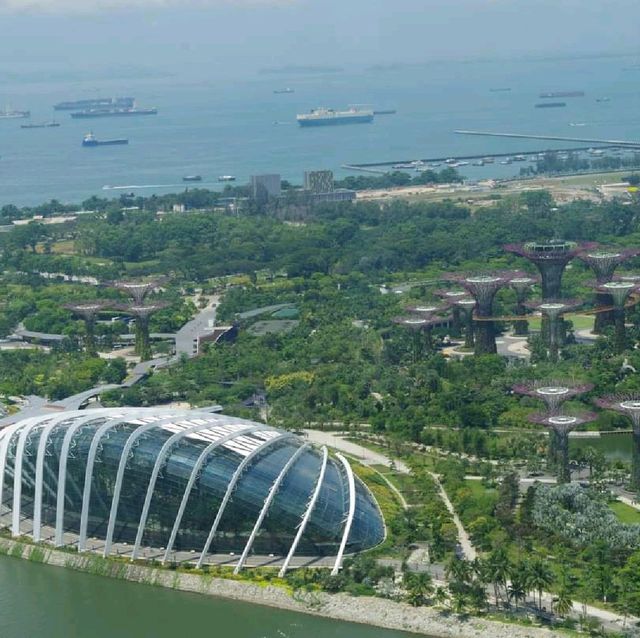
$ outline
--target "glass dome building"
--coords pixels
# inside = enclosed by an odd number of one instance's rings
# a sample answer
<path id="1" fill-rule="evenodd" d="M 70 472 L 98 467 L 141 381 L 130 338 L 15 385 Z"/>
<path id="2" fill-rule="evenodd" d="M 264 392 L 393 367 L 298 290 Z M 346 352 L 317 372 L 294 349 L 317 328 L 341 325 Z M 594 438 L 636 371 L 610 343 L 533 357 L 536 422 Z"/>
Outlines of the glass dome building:
<path id="1" fill-rule="evenodd" d="M 188 560 L 201 564 L 220 562 L 216 555 L 237 555 L 236 570 L 242 569 L 251 554 L 280 557 L 281 573 L 291 566 L 294 556 L 335 556 L 334 570 L 338 570 L 344 554 L 370 549 L 385 539 L 385 524 L 375 499 L 341 455 L 330 456 L 326 448 L 318 449 L 291 433 L 246 420 L 205 411 L 158 408 L 108 408 L 56 413 L 24 419 L 0 430 L 0 526 L 9 529 L 14 536 L 26 536 L 58 546 L 72 546 L 82 551 L 127 555 L 133 559 Z"/>

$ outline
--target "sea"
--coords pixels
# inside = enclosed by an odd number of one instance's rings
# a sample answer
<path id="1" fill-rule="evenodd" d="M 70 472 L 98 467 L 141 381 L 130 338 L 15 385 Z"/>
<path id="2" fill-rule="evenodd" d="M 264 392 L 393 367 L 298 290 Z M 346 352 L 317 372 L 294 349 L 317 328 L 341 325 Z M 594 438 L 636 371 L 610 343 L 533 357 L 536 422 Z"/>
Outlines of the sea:
<path id="1" fill-rule="evenodd" d="M 574 146 L 564 142 L 465 136 L 454 133 L 456 129 L 611 139 L 640 140 L 640 66 L 637 56 L 612 55 L 575 58 L 455 61 L 378 65 L 329 71 L 311 68 L 277 72 L 256 72 L 222 78 L 208 77 L 204 74 L 154 73 L 154 77 L 33 81 L 33 76 L 15 77 L 0 83 L 0 104 L 31 111 L 31 123 L 57 119 L 60 128 L 20 129 L 27 120 L 0 120 L 0 204 L 34 205 L 54 198 L 64 202 L 80 202 L 91 196 L 115 197 L 127 191 L 147 195 L 174 192 L 197 186 L 221 190 L 220 175 L 234 175 L 239 185 L 255 174 L 277 173 L 294 184 L 301 184 L 305 170 L 332 169 L 338 178 L 356 172 L 343 167 L 353 163 L 404 162 L 416 159 L 496 153 L 519 153 Z M 58 101 L 121 95 L 135 96 L 140 107 L 157 107 L 157 116 L 84 120 L 72 120 L 67 112 L 54 112 L 51 107 Z M 377 110 L 395 109 L 395 115 L 378 115 L 372 124 L 303 128 L 296 124 L 296 115 L 320 106 L 341 109 L 351 105 L 369 106 Z M 465 166 L 457 169 L 470 180 L 516 176 L 525 162 L 503 165 L 498 162 L 481 167 Z M 536 108 L 541 91 L 585 91 L 585 97 L 563 98 L 566 108 Z M 128 137 L 128 146 L 82 148 L 81 141 L 89 131 L 99 139 Z M 200 184 L 184 184 L 183 176 L 202 175 Z M 273 93 L 291 87 L 292 93 Z"/>

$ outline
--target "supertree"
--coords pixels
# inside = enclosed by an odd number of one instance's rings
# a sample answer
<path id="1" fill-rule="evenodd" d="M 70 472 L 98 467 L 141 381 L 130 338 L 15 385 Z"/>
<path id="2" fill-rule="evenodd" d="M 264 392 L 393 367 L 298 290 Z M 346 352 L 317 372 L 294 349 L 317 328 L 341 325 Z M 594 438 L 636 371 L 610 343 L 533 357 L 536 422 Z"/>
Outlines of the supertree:
<path id="1" fill-rule="evenodd" d="M 569 432 L 582 424 L 594 421 L 598 417 L 594 413 L 586 412 L 571 414 L 556 414 L 540 413 L 529 415 L 528 419 L 533 423 L 537 423 L 546 427 L 555 435 L 549 443 L 557 448 L 557 478 L 560 483 L 566 483 L 570 482 L 569 456 Z"/>
<path id="2" fill-rule="evenodd" d="M 494 298 L 499 289 L 508 284 L 510 275 L 503 273 L 480 275 L 450 275 L 449 279 L 456 281 L 475 299 L 475 312 L 474 316 L 475 326 L 475 346 L 474 351 L 476 355 L 487 354 L 493 354 L 497 352 L 494 323 L 492 319 Z"/>
<path id="3" fill-rule="evenodd" d="M 468 293 L 464 290 L 439 290 L 434 293 L 445 301 L 444 302 L 451 308 L 452 315 L 451 330 L 451 336 L 455 338 L 460 338 L 462 333 L 462 326 L 461 315 L 462 309 L 457 303 L 451 303 L 468 297 Z"/>
<path id="4" fill-rule="evenodd" d="M 560 298 L 562 276 L 568 263 L 579 254 L 596 246 L 593 242 L 585 242 L 579 243 L 571 241 L 557 240 L 549 240 L 537 242 L 528 242 L 520 244 L 510 244 L 503 246 L 506 251 L 519 255 L 530 261 L 538 268 L 541 278 L 542 299 L 545 301 Z"/>
<path id="5" fill-rule="evenodd" d="M 135 305 L 142 305 L 145 298 L 149 292 L 161 286 L 164 282 L 165 278 L 160 277 L 155 279 L 142 281 L 118 281 L 110 282 L 106 285 L 121 290 L 131 297 Z"/>
<path id="6" fill-rule="evenodd" d="M 599 247 L 592 250 L 586 250 L 578 254 L 578 258 L 588 265 L 592 270 L 596 277 L 596 282 L 600 285 L 611 281 L 618 266 L 625 261 L 640 254 L 640 250 L 631 248 L 620 249 Z M 615 321 L 614 313 L 608 312 L 600 312 L 596 314 L 593 332 L 599 334 L 609 325 L 613 324 Z M 612 300 L 607 291 L 599 291 L 596 297 L 597 306 L 608 306 L 612 305 Z"/>
<path id="7" fill-rule="evenodd" d="M 608 395 L 596 399 L 596 405 L 603 409 L 613 410 L 621 413 L 625 415 L 631 420 L 632 426 L 632 441 L 633 439 L 632 453 L 631 488 L 636 492 L 640 491 L 640 393 L 632 393 L 627 393 Z"/>
<path id="8" fill-rule="evenodd" d="M 401 316 L 393 318 L 393 323 L 407 328 L 413 331 L 414 335 L 414 361 L 417 361 L 423 345 L 427 353 L 433 352 L 433 344 L 432 331 L 434 326 L 442 321 L 442 318 L 431 316 L 408 315 L 410 316 Z M 424 335 L 424 339 L 421 339 L 421 335 Z"/>
<path id="9" fill-rule="evenodd" d="M 525 381 L 514 385 L 512 388 L 515 393 L 532 397 L 540 400 L 544 402 L 548 412 L 551 415 L 558 414 L 561 406 L 565 402 L 577 396 L 589 392 L 594 388 L 593 384 L 579 381 L 570 380 L 536 380 L 534 381 Z"/>
<path id="10" fill-rule="evenodd" d="M 561 317 L 565 314 L 579 307 L 583 302 L 576 300 L 548 300 L 550 301 L 528 302 L 526 305 L 530 308 L 538 311 L 548 320 L 548 335 L 547 342 L 549 353 L 549 360 L 554 363 L 558 361 L 559 349 L 563 341 L 563 330 L 561 330 Z"/>
<path id="11" fill-rule="evenodd" d="M 151 351 L 149 331 L 149 319 L 152 314 L 166 307 L 168 304 L 161 302 L 154 302 L 152 303 L 145 303 L 141 305 L 132 304 L 119 306 L 118 309 L 135 317 L 136 321 L 135 352 L 140 356 L 141 362 L 151 358 Z"/>
<path id="12" fill-rule="evenodd" d="M 598 292 L 605 293 L 607 297 L 611 299 L 613 304 L 614 336 L 614 350 L 619 354 L 623 352 L 626 346 L 625 309 L 625 305 L 629 295 L 638 290 L 638 284 L 628 281 L 615 280 L 607 282 L 597 286 Z"/>
<path id="13" fill-rule="evenodd" d="M 526 315 L 526 308 L 525 303 L 532 287 L 539 282 L 539 278 L 528 276 L 523 274 L 510 279 L 509 286 L 515 291 L 516 297 L 515 315 L 522 316 Z M 528 322 L 525 320 L 519 320 L 514 322 L 514 334 L 517 336 L 526 336 L 528 333 Z"/>
<path id="14" fill-rule="evenodd" d="M 525 381 L 514 385 L 512 389 L 515 393 L 532 397 L 543 401 L 547 409 L 547 414 L 551 416 L 559 414 L 562 406 L 565 402 L 577 396 L 593 390 L 593 384 L 572 380 L 541 380 Z M 557 446 L 555 430 L 551 429 L 549 433 L 549 440 L 548 457 L 549 463 L 553 465 L 557 464 L 556 452 Z"/>
<path id="15" fill-rule="evenodd" d="M 73 313 L 83 318 L 85 325 L 85 348 L 87 353 L 91 356 L 96 356 L 97 352 L 95 336 L 95 328 L 96 316 L 107 307 L 108 303 L 103 301 L 92 301 L 88 302 L 67 303 L 63 307 Z"/>

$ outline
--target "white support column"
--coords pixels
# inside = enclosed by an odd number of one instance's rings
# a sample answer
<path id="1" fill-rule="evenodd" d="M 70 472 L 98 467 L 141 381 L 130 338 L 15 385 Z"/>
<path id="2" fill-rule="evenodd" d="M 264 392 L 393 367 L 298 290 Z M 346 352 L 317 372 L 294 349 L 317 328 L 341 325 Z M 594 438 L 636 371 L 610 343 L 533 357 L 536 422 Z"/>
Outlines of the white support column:
<path id="1" fill-rule="evenodd" d="M 38 421 L 44 417 L 32 417 L 13 424 L 1 430 L 0 431 L 0 508 L 3 502 L 4 479 L 6 471 L 6 465 L 8 452 L 11 440 L 14 434 L 30 424 Z M 14 485 L 15 483 L 15 476 L 14 478 Z"/>
<path id="2" fill-rule="evenodd" d="M 222 438 L 212 443 L 204 449 L 194 465 L 183 495 L 174 523 L 171 533 L 162 561 L 163 565 L 167 561 L 176 539 L 187 504 L 198 474 L 211 452 L 227 441 L 238 436 L 249 434 L 259 428 L 259 426 L 252 426 Z"/>
<path id="3" fill-rule="evenodd" d="M 276 442 L 283 440 L 285 438 L 292 438 L 294 435 L 287 433 L 283 433 L 267 441 L 261 446 L 249 454 L 239 464 L 231 478 L 224 496 L 198 561 L 197 568 L 200 568 L 207 554 L 218 527 L 227 505 L 237 484 L 245 469 L 254 458 L 265 450 L 269 446 Z"/>
<path id="4" fill-rule="evenodd" d="M 35 477 L 34 500 L 33 527 L 32 537 L 35 542 L 41 541 L 41 523 L 44 474 L 44 467 L 46 452 L 49 436 L 53 429 L 60 424 L 73 418 L 74 413 L 56 417 L 47 424 L 41 434 L 37 451 Z"/>
<path id="5" fill-rule="evenodd" d="M 306 528 L 308 522 L 314 509 L 322 487 L 326 470 L 328 459 L 328 449 L 323 445 L 323 455 L 321 467 L 315 487 L 299 526 L 296 535 L 285 560 L 279 572 L 279 577 L 283 577 L 288 569 L 291 561 L 296 551 L 298 545 Z"/>
<path id="6" fill-rule="evenodd" d="M 112 499 L 103 555 L 105 558 L 109 555 L 111 548 L 115 526 L 117 521 L 117 516 L 123 479 L 130 453 L 134 445 L 139 438 L 147 432 L 167 424 L 180 421 L 174 417 L 157 421 L 139 427 L 131 433 L 123 447 L 117 471 Z M 211 423 L 204 426 L 197 426 L 200 430 L 211 426 Z M 192 431 L 196 428 L 187 428 L 183 432 Z"/>
<path id="7" fill-rule="evenodd" d="M 127 413 L 123 416 L 109 421 L 103 425 L 96 431 L 89 450 L 85 474 L 85 479 L 83 493 L 83 499 L 80 524 L 80 531 L 78 545 L 78 551 L 85 551 L 86 547 L 88 520 L 93 472 L 97 452 L 103 436 L 110 430 L 120 425 L 143 416 L 144 413 L 134 415 Z M 184 417 L 184 412 L 173 412 L 167 411 L 167 418 L 176 419 Z M 159 416 L 157 412 L 153 412 L 154 417 Z M 147 408 L 146 413 L 150 412 Z"/>
<path id="8" fill-rule="evenodd" d="M 13 536 L 20 536 L 21 495 L 22 489 L 22 469 L 25 445 L 27 437 L 37 428 L 44 427 L 51 418 L 50 416 L 46 416 L 22 428 L 19 435 L 14 464 L 14 484 L 13 495 L 12 518 L 12 525 L 11 532 Z"/>
<path id="9" fill-rule="evenodd" d="M 333 569 L 331 574 L 336 575 L 340 570 L 344 553 L 350 532 L 355 512 L 356 496 L 355 481 L 353 472 L 347 460 L 340 454 L 335 454 L 344 466 L 347 476 L 349 488 L 349 508 L 342 539 Z"/>
<path id="10" fill-rule="evenodd" d="M 58 475 L 56 505 L 56 520 L 54 542 L 55 546 L 59 547 L 63 545 L 65 502 L 66 486 L 66 473 L 69 450 L 74 436 L 81 427 L 93 421 L 108 417 L 113 415 L 114 409 L 109 410 L 92 410 L 91 416 L 84 416 L 74 421 L 72 425 L 66 431 L 61 449 Z"/>
<path id="11" fill-rule="evenodd" d="M 238 574 L 242 568 L 246 560 L 264 519 L 284 479 L 291 468 L 303 452 L 311 446 L 308 442 L 300 446 L 283 467 L 279 474 L 272 485 L 247 542 L 239 560 L 234 570 L 234 574 Z"/>

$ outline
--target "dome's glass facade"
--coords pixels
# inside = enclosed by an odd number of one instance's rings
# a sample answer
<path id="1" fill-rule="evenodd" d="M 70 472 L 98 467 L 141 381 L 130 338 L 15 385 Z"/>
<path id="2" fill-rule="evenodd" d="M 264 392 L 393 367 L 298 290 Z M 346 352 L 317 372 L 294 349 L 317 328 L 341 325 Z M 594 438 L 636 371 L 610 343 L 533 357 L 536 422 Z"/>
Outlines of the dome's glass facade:
<path id="1" fill-rule="evenodd" d="M 339 455 L 334 458 L 292 434 L 260 424 L 215 413 L 157 408 L 124 408 L 68 412 L 25 419 L 0 431 L 0 523 L 15 535 L 26 535 L 58 545 L 74 545 L 81 551 L 91 550 L 167 560 L 181 552 L 189 552 L 197 562 L 209 562 L 214 554 L 241 554 L 321 556 L 355 552 L 373 547 L 384 539 L 385 527 L 378 506 L 367 488 L 354 476 L 348 462 Z"/>

